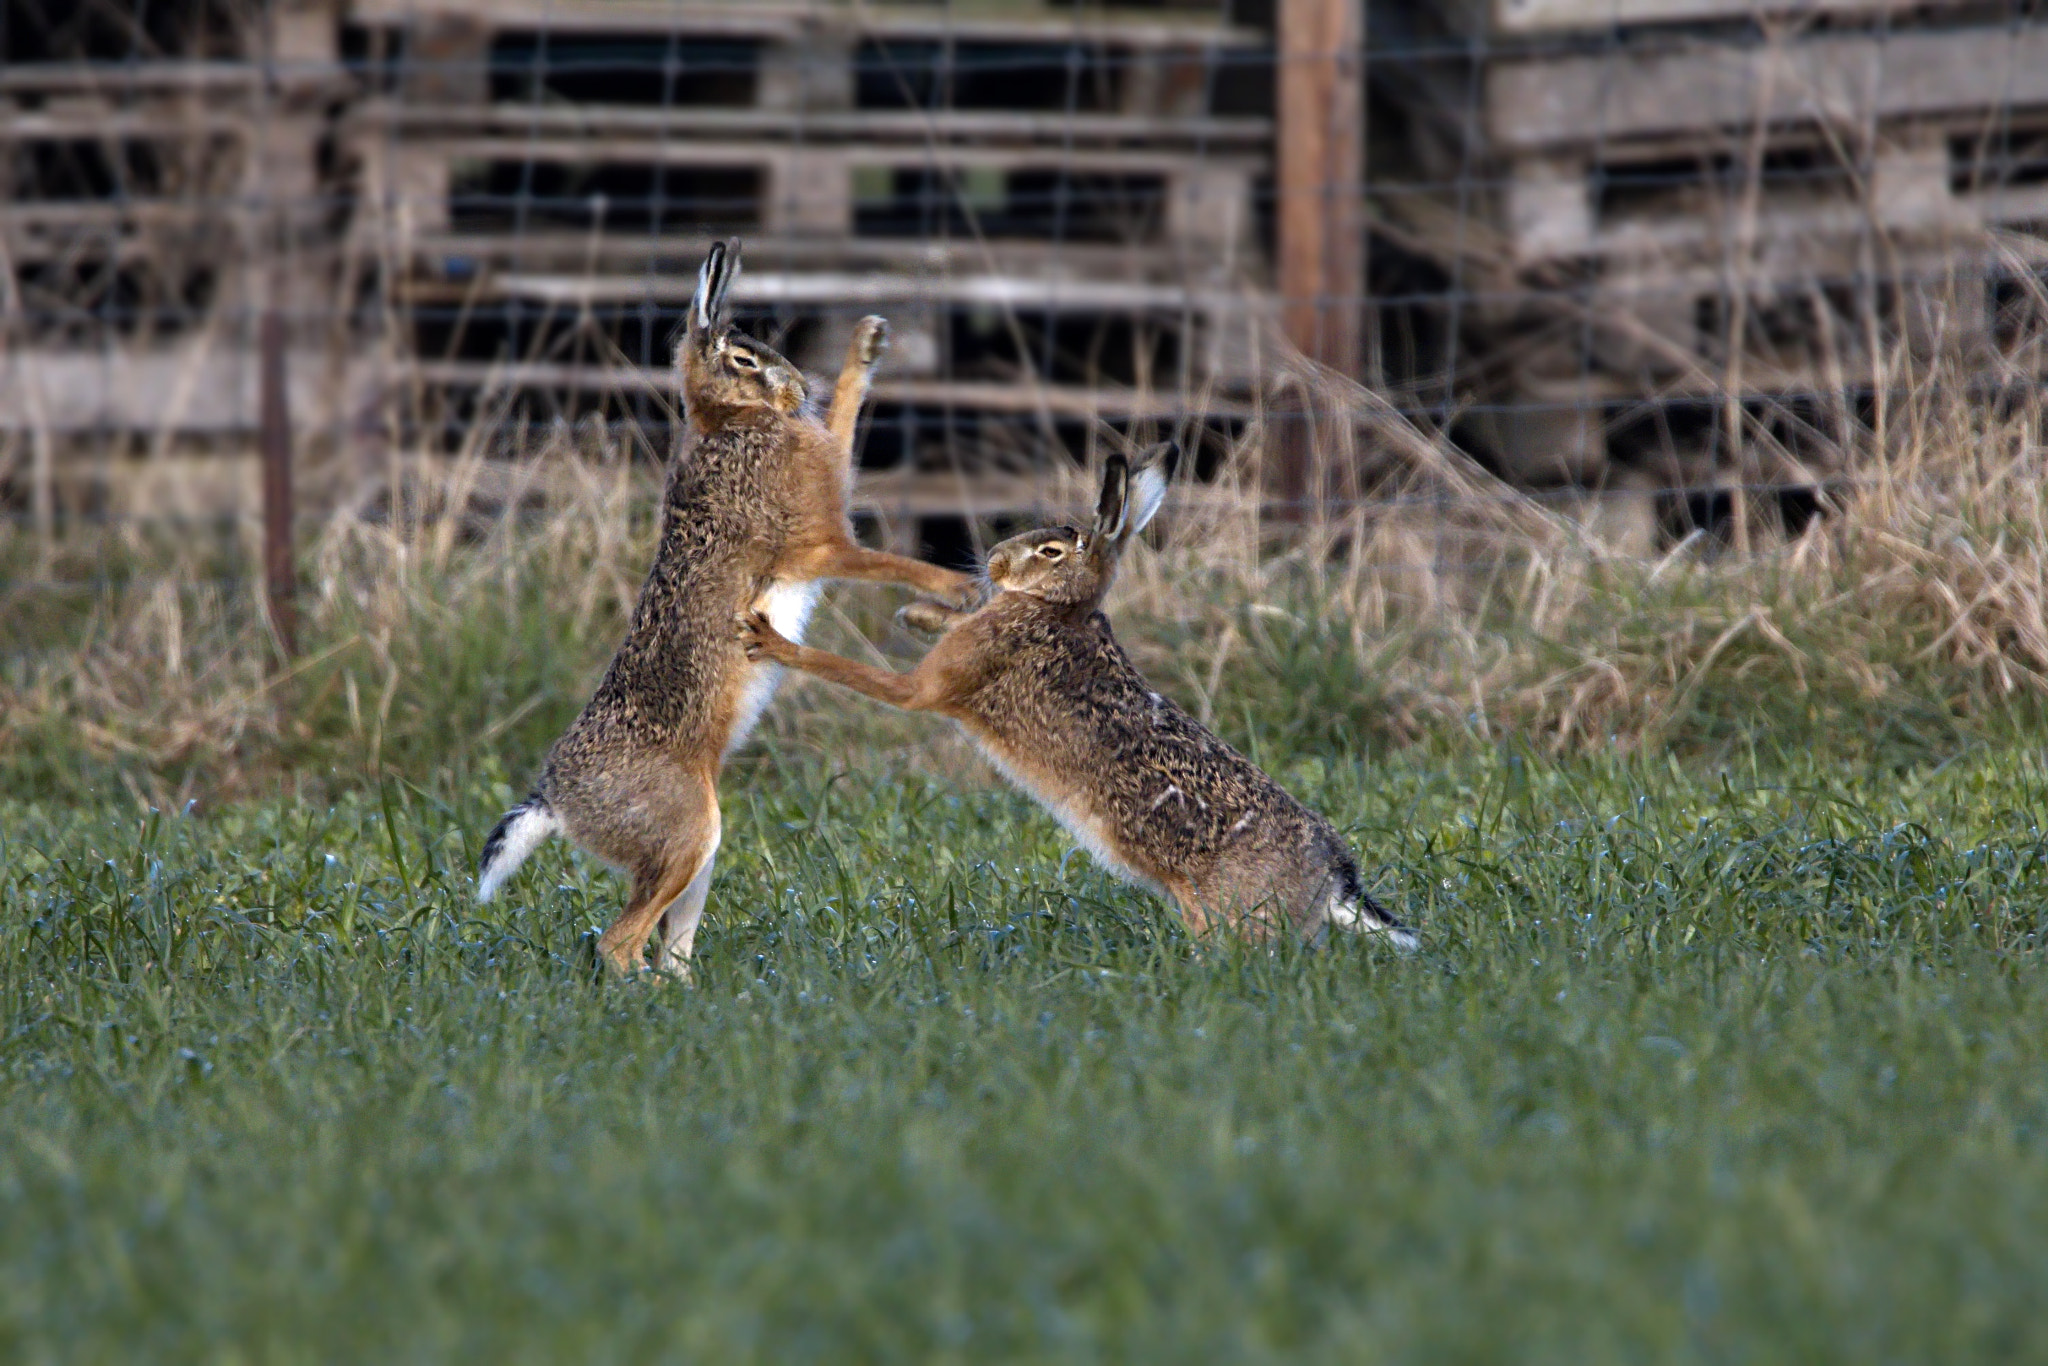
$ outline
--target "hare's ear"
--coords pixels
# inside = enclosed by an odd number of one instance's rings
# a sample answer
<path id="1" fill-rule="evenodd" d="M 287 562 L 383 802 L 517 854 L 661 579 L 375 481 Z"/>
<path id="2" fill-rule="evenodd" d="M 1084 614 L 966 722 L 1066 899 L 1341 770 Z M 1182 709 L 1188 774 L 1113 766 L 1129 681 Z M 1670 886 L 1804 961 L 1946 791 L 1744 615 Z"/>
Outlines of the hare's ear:
<path id="1" fill-rule="evenodd" d="M 727 314 L 729 289 L 738 272 L 740 244 L 738 238 L 712 244 L 700 269 L 697 286 L 691 305 L 690 326 L 692 331 L 701 334 L 710 332 L 716 324 L 723 322 Z"/>
<path id="2" fill-rule="evenodd" d="M 1129 508 L 1129 464 L 1121 454 L 1111 454 L 1106 461 L 1090 546 L 1090 550 L 1107 551 L 1119 544 L 1125 533 Z"/>
<path id="3" fill-rule="evenodd" d="M 1164 442 L 1149 448 L 1136 457 L 1132 465 L 1126 523 L 1121 534 L 1126 538 L 1140 534 L 1155 516 L 1163 503 L 1168 487 L 1168 460 L 1174 450 L 1173 442 Z"/>

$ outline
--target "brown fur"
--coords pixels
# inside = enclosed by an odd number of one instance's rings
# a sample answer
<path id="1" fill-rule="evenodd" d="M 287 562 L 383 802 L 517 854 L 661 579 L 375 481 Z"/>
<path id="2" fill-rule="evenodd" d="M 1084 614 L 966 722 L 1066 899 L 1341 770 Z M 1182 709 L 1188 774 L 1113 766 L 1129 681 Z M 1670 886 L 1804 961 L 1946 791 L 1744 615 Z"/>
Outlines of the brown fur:
<path id="1" fill-rule="evenodd" d="M 507 816 L 487 843 L 481 874 L 486 889 L 508 872 L 493 865 L 514 822 L 524 814 L 546 819 L 582 847 L 633 876 L 632 899 L 599 941 L 607 962 L 622 973 L 640 965 L 648 935 L 662 922 L 664 969 L 685 972 L 720 836 L 717 781 L 725 754 L 742 742 L 774 682 L 774 666 L 751 663 L 731 633 L 734 613 L 779 602 L 799 625 L 809 603 L 791 593 L 814 581 L 836 578 L 905 583 L 923 592 L 960 600 L 974 581 L 951 570 L 862 548 L 854 540 L 849 518 L 852 434 L 887 332 L 881 318 L 866 318 L 856 332 L 825 423 L 806 412 L 804 381 L 788 360 L 727 326 L 724 296 L 737 270 L 738 243 L 716 245 L 707 259 L 677 360 L 688 428 L 666 479 L 660 543 L 623 642 L 584 711 L 549 751 L 533 796 Z"/>
<path id="2" fill-rule="evenodd" d="M 1262 935 L 1282 924 L 1313 938 L 1335 919 L 1412 946 L 1414 936 L 1363 890 L 1351 853 L 1330 823 L 1149 685 L 1120 648 L 1100 607 L 1123 547 L 1155 510 L 1165 485 L 1157 449 L 1138 464 L 1138 507 L 1132 506 L 1131 477 L 1120 457 L 1112 457 L 1094 527 L 1087 534 L 1065 526 L 1028 533 L 996 546 L 987 563 L 993 597 L 973 612 L 953 612 L 922 603 L 905 610 L 906 619 L 947 632 L 912 672 L 898 675 L 787 641 L 757 612 L 740 622 L 749 655 L 803 669 L 900 708 L 935 712 L 957 721 L 1001 769 L 1049 808 L 1113 871 L 1170 895 L 1197 934 L 1219 923 Z"/>

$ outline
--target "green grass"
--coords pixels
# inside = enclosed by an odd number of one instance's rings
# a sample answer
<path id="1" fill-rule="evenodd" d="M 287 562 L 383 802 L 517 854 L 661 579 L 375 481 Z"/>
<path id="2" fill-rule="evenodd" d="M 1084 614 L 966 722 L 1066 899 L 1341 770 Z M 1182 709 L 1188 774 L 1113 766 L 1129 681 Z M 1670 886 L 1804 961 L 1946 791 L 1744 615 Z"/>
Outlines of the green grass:
<path id="1" fill-rule="evenodd" d="M 591 937 L 618 905 L 617 879 L 552 845 L 487 909 L 467 899 L 478 837 L 513 791 L 494 762 L 208 810 L 144 818 L 128 798 L 0 805 L 0 1357 L 9 1360 L 1778 1360 L 2013 1360 L 2048 1357 L 2038 1292 L 2048 1276 L 2048 867 L 2040 768 L 2020 746 L 1970 751 L 1940 767 L 1846 766 L 1822 752 L 1733 767 L 1467 750 L 1363 762 L 1268 748 L 1264 758 L 1351 831 L 1377 887 L 1423 927 L 1426 951 L 1411 960 L 1351 942 L 1319 954 L 1191 946 L 1159 905 L 1106 879 L 1016 796 L 900 770 L 834 771 L 796 745 L 737 766 L 697 987 L 593 982 Z"/>

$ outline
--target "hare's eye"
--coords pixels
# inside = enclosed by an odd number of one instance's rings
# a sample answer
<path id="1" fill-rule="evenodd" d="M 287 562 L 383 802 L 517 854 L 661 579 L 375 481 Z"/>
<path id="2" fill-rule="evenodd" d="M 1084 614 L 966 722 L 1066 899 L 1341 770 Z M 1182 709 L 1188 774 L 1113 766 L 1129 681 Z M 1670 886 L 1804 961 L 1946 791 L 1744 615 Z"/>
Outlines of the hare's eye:
<path id="1" fill-rule="evenodd" d="M 732 361 L 738 368 L 751 371 L 759 369 L 759 364 L 753 356 L 744 352 L 734 352 L 731 357 Z"/>
<path id="2" fill-rule="evenodd" d="M 1064 557 L 1065 551 L 1060 546 L 1051 544 L 1040 547 L 1038 554 L 1052 561 L 1057 561 Z"/>

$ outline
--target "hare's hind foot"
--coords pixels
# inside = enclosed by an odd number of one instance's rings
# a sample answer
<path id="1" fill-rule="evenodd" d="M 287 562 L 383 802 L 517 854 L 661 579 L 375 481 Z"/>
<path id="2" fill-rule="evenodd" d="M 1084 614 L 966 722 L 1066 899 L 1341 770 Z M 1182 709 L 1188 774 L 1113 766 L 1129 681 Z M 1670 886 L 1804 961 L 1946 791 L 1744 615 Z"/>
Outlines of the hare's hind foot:
<path id="1" fill-rule="evenodd" d="M 1359 903 L 1342 900 L 1332 901 L 1323 928 L 1325 938 L 1329 928 L 1377 939 L 1402 952 L 1416 952 L 1420 946 L 1419 935 L 1369 896 L 1362 896 Z"/>

